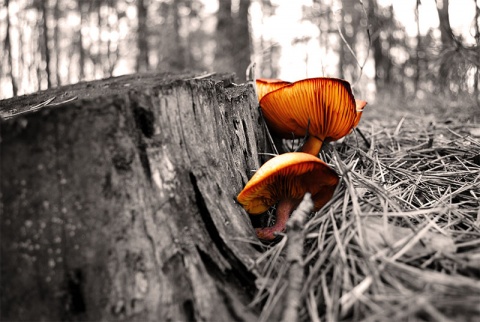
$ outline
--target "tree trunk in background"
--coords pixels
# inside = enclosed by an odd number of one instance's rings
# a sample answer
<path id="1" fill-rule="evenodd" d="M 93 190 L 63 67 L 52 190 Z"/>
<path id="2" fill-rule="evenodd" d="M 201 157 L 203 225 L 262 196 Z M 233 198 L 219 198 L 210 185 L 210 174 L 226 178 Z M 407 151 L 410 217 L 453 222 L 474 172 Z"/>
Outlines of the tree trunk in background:
<path id="1" fill-rule="evenodd" d="M 170 14 L 172 15 L 173 29 L 173 47 L 170 54 L 173 59 L 172 63 L 172 67 L 174 67 L 174 70 L 182 70 L 186 67 L 185 50 L 180 32 L 181 27 L 182 27 L 180 15 L 179 11 L 180 9 L 179 7 L 181 3 L 178 1 L 173 1 L 170 8 Z"/>
<path id="2" fill-rule="evenodd" d="M 85 7 L 82 0 L 77 0 L 77 7 L 79 11 L 80 17 L 80 23 L 78 37 L 79 63 L 79 80 L 83 80 L 85 77 L 85 53 L 83 37 L 82 32 L 82 26 L 84 25 L 85 21 L 86 8 Z"/>
<path id="3" fill-rule="evenodd" d="M 443 49 L 447 48 L 453 44 L 453 34 L 450 23 L 449 18 L 449 0 L 437 0 L 436 2 L 440 25 L 441 40 Z"/>
<path id="4" fill-rule="evenodd" d="M 163 17 L 164 21 L 159 31 L 160 37 L 158 37 L 157 50 L 159 61 L 156 67 L 161 70 L 180 71 L 184 70 L 186 68 L 185 49 L 182 38 L 180 34 L 180 31 L 182 27 L 182 23 L 179 11 L 183 1 L 170 1 L 161 3 L 161 16 Z"/>
<path id="5" fill-rule="evenodd" d="M 109 40 L 107 51 L 108 68 L 107 73 L 108 76 L 112 76 L 119 58 L 119 48 L 118 39 L 112 46 L 111 40 Z M 114 15 L 116 19 L 115 18 L 114 22 L 109 19 L 107 22 L 108 32 L 110 33 L 114 31 L 114 30 L 118 30 L 118 22 L 119 18 L 117 9 L 116 9 L 114 0 L 108 0 L 108 3 L 110 15 Z M 113 46 L 116 50 L 111 51 Z"/>
<path id="6" fill-rule="evenodd" d="M 59 2 L 62 0 L 55 0 L 54 13 L 54 20 L 55 22 L 53 39 L 55 56 L 55 70 L 56 86 L 60 86 L 62 82 L 61 83 L 60 66 L 60 52 L 61 54 L 60 40 L 59 33 L 60 35 L 59 29 L 60 13 Z"/>
<path id="7" fill-rule="evenodd" d="M 420 55 L 422 51 L 421 42 L 420 26 L 419 7 L 421 5 L 421 1 L 417 0 L 415 10 L 415 17 L 417 28 L 417 35 L 416 39 L 417 39 L 416 49 L 415 64 L 414 85 L 414 89 L 413 96 L 415 97 L 419 89 L 419 82 L 421 70 L 420 59 Z"/>
<path id="8" fill-rule="evenodd" d="M 339 76 L 338 77 L 342 79 L 345 79 L 345 72 L 344 74 L 346 64 L 345 59 L 346 46 L 345 43 L 341 37 L 341 35 L 339 35 L 339 50 L 338 54 L 339 58 L 338 67 Z M 340 13 L 341 17 L 341 22 L 338 23 L 338 28 L 340 28 L 339 33 L 340 31 L 344 37 L 345 35 L 345 25 L 344 27 L 345 21 L 345 9 L 344 4 L 345 6 L 345 0 L 342 0 L 342 4 L 343 8 Z"/>
<path id="9" fill-rule="evenodd" d="M 341 47 L 339 54 L 343 56 L 339 59 L 343 59 L 343 64 L 342 76 L 340 78 L 346 79 L 353 82 L 358 78 L 358 73 L 359 67 L 356 59 L 351 52 L 350 48 L 355 52 L 357 37 L 357 33 L 360 32 L 359 27 L 361 25 L 360 21 L 364 11 L 357 10 L 357 1 L 342 0 L 342 20 L 339 26 L 345 40 L 340 39 Z"/>
<path id="10" fill-rule="evenodd" d="M 383 62 L 384 59 L 382 49 L 382 44 L 380 36 L 380 26 L 378 22 L 377 14 L 378 6 L 376 0 L 368 0 L 368 21 L 371 28 L 371 44 L 373 52 L 374 63 L 375 67 L 375 74 L 374 78 L 377 89 L 379 91 L 383 89 L 384 83 L 384 75 L 385 77 Z"/>
<path id="11" fill-rule="evenodd" d="M 312 2 L 317 3 L 320 11 L 319 14 L 319 18 L 318 27 L 320 31 L 319 40 L 320 47 L 324 49 L 327 54 L 331 49 L 330 42 L 329 40 L 331 31 L 336 30 L 332 25 L 332 17 L 333 13 L 329 5 L 326 4 L 320 0 L 315 0 Z M 325 77 L 325 71 L 326 63 L 325 59 L 321 59 L 322 73 Z M 322 21 L 325 22 L 322 27 Z"/>
<path id="12" fill-rule="evenodd" d="M 393 82 L 392 71 L 393 67 L 393 63 L 392 58 L 390 53 L 390 49 L 394 46 L 394 42 L 395 42 L 393 34 L 393 30 L 390 31 L 392 32 L 388 32 L 387 41 L 385 42 L 387 45 L 387 49 L 382 51 L 383 55 L 382 56 L 383 62 L 384 68 L 383 66 L 384 72 L 384 82 L 387 86 L 392 84 Z M 388 17 L 390 21 L 391 20 L 395 19 L 393 8 L 393 5 L 389 5 L 389 15 Z M 402 71 L 402 77 L 404 73 L 404 71 Z M 382 48 L 383 50 L 383 45 Z"/>
<path id="13" fill-rule="evenodd" d="M 235 72 L 238 82 L 242 83 L 246 81 L 246 70 L 251 61 L 251 41 L 250 37 L 249 14 L 250 0 L 239 0 L 239 10 L 235 17 L 234 23 L 233 54 L 234 59 L 233 60 L 234 64 L 231 69 Z"/>
<path id="14" fill-rule="evenodd" d="M 442 45 L 441 48 L 443 53 L 451 49 L 455 46 L 455 42 L 449 19 L 449 0 L 437 0 L 436 2 L 440 25 L 439 27 L 441 35 L 441 41 Z M 440 86 L 439 90 L 444 91 L 450 91 L 450 86 L 448 86 L 450 81 L 450 72 L 451 66 L 449 60 L 441 60 L 439 68 L 439 82 Z"/>
<path id="15" fill-rule="evenodd" d="M 480 3 L 476 0 L 474 0 L 475 4 L 475 21 L 474 25 L 475 31 L 475 38 L 476 42 L 477 50 L 480 51 Z M 474 94 L 476 98 L 478 103 L 480 103 L 480 66 L 476 66 L 476 77 L 474 77 Z"/>
<path id="16" fill-rule="evenodd" d="M 49 1 L 45 0 L 41 2 L 42 20 L 42 38 L 40 43 L 41 45 L 42 60 L 45 62 L 45 71 L 47 82 L 47 88 L 52 88 L 51 75 L 50 55 L 49 40 L 48 15 L 48 2 Z"/>
<path id="17" fill-rule="evenodd" d="M 277 78 L 278 72 L 278 46 L 270 39 L 266 39 L 262 33 L 259 40 L 259 48 L 256 48 L 252 51 L 260 53 L 260 57 L 256 56 L 256 62 L 260 61 L 256 67 L 256 76 L 266 78 Z M 261 19 L 261 23 L 264 24 L 267 18 L 271 17 L 274 13 L 274 7 L 270 0 L 264 0 L 260 2 L 262 14 Z"/>
<path id="18" fill-rule="evenodd" d="M 92 62 L 93 66 L 93 74 L 96 77 L 101 77 L 96 75 L 101 75 L 103 69 L 103 63 L 104 63 L 102 55 L 102 47 L 103 43 L 100 37 L 94 42 L 90 43 L 88 52 L 89 54 L 89 58 Z M 91 10 L 89 14 L 90 19 L 96 22 L 96 27 L 100 35 L 102 34 L 102 21 L 103 19 L 101 10 L 103 5 L 99 1 L 92 9 L 92 5 L 90 6 Z M 99 50 L 92 50 L 92 47 L 97 47 Z M 96 19 L 94 18 L 92 19 L 93 15 L 96 15 Z"/>
<path id="19" fill-rule="evenodd" d="M 21 57 L 13 57 L 16 59 L 18 66 L 16 73 L 16 75 L 24 75 L 25 72 L 28 76 L 25 78 L 27 78 L 27 82 L 32 83 L 34 82 L 31 79 L 31 72 L 29 72 L 33 69 L 30 64 L 26 63 L 25 52 L 27 52 L 26 47 L 28 47 L 28 43 L 27 45 L 24 40 L 24 34 L 19 32 L 19 36 L 17 42 L 16 40 L 19 50 L 19 56 Z M 11 36 L 10 34 L 10 42 L 12 41 Z M 18 85 L 18 78 L 17 80 L 17 87 Z"/>
<path id="20" fill-rule="evenodd" d="M 13 61 L 11 45 L 10 38 L 10 27 L 9 0 L 5 0 L 6 16 L 6 27 L 4 45 L 5 43 L 5 51 L 9 52 L 8 53 L 7 55 L 8 65 L 8 73 L 10 77 L 11 81 L 13 96 L 17 96 L 18 89 L 16 79 L 13 72 Z"/>
<path id="21" fill-rule="evenodd" d="M 148 34 L 147 22 L 148 12 L 146 2 L 148 0 L 137 0 L 137 19 L 138 23 L 137 34 L 137 49 L 138 51 L 136 63 L 136 72 L 146 72 L 149 68 L 149 57 Z"/>
<path id="22" fill-rule="evenodd" d="M 217 14 L 216 37 L 216 41 L 215 60 L 213 64 L 213 70 L 221 72 L 225 72 L 233 70 L 234 62 L 234 39 L 232 19 L 233 20 L 231 9 L 232 1 L 230 0 L 219 0 L 219 6 Z"/>
<path id="23" fill-rule="evenodd" d="M 256 237 L 248 216 L 233 199 L 250 177 L 251 170 L 259 168 L 258 152 L 267 152 L 256 98 L 251 85 L 231 86 L 231 76 L 198 79 L 192 74 L 173 75 L 148 73 L 73 85 L 38 93 L 15 100 L 0 101 L 0 116 L 10 118 L 1 122 L 1 169 L 0 229 L 1 307 L 0 320 L 181 321 L 253 321 L 258 319 L 258 312 L 248 306 L 255 290 L 255 266 L 252 259 L 261 254 L 253 247 Z M 17 108 L 17 114 L 48 98 L 59 97 L 64 100 L 77 95 L 79 100 L 17 117 L 7 109 Z"/>
<path id="24" fill-rule="evenodd" d="M 237 82 L 245 82 L 246 78 L 246 70 L 251 61 L 251 47 L 250 32 L 248 12 L 250 4 L 250 0 L 239 0 L 238 12 L 232 12 L 232 0 L 222 1 L 219 1 L 219 8 L 217 14 L 216 39 L 216 50 L 215 55 L 214 70 L 224 72 L 235 71 Z"/>

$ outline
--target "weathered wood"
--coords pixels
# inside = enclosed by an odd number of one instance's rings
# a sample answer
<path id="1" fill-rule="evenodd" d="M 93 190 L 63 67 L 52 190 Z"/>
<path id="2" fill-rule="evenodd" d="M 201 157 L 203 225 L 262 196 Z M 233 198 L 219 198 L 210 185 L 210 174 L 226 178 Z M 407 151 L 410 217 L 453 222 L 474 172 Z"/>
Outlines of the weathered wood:
<path id="1" fill-rule="evenodd" d="M 219 321 L 254 320 L 258 313 L 247 306 L 255 289 L 255 273 L 252 260 L 259 254 L 249 241 L 256 241 L 249 217 L 233 200 L 250 176 L 249 171 L 259 167 L 258 153 L 267 151 L 252 85 L 232 85 L 230 76 L 196 78 L 192 75 L 145 74 L 76 85 L 0 102 L 1 116 L 18 113 L 53 96 L 59 101 L 78 96 L 77 100 L 55 107 L 46 107 L 37 112 L 23 114 L 1 121 L 1 200 L 0 204 L 1 246 L 1 303 L 0 320 L 133 320 L 137 321 L 196 320 Z"/>

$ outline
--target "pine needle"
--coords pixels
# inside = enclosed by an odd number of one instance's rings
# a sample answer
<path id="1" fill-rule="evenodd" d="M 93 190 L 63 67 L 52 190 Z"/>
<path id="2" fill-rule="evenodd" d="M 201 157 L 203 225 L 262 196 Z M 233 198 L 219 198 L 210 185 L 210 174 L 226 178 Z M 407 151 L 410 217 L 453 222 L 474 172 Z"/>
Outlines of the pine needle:
<path id="1" fill-rule="evenodd" d="M 370 145 L 367 150 L 358 144 L 353 135 L 333 147 L 333 151 L 322 153 L 322 159 L 336 169 L 341 176 L 341 184 L 334 196 L 324 208 L 309 217 L 304 226 L 304 281 L 300 296 L 299 321 L 349 320 L 374 321 L 390 320 L 441 321 L 468 320 L 480 315 L 478 300 L 480 296 L 480 166 L 475 158 L 480 154 L 480 140 L 470 134 L 472 128 L 479 128 L 479 124 L 438 123 L 431 127 L 431 119 L 407 116 L 400 119 L 362 121 L 360 125 Z M 288 287 L 288 262 L 286 257 L 286 237 L 281 242 L 270 247 L 258 260 L 264 275 L 261 279 L 268 285 L 262 283 L 254 303 L 262 308 L 261 320 L 266 321 L 272 318 Z"/>

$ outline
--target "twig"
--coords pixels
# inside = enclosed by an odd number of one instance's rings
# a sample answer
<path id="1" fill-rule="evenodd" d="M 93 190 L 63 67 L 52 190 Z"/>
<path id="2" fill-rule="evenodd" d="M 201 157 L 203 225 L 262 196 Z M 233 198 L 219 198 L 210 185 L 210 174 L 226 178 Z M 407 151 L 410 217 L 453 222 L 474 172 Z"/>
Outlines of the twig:
<path id="1" fill-rule="evenodd" d="M 36 111 L 43 107 L 47 106 L 50 103 L 57 97 L 53 96 L 45 101 L 34 106 L 29 107 L 29 108 L 19 112 L 14 112 L 7 116 L 4 116 L 5 121 L 6 120 L 19 115 L 27 113 Z"/>
<path id="2" fill-rule="evenodd" d="M 207 73 L 200 75 L 187 79 L 188 80 L 198 80 L 212 77 L 212 76 L 216 75 L 216 72 L 210 72 L 212 73 Z"/>
<path id="3" fill-rule="evenodd" d="M 57 102 L 53 103 L 47 105 L 49 106 L 58 106 L 75 100 L 79 97 L 78 96 L 74 96 L 72 97 L 60 102 Z"/>
<path id="4" fill-rule="evenodd" d="M 371 146 L 371 142 L 368 140 L 359 128 L 357 128 L 356 127 L 355 132 L 358 133 L 363 140 L 367 147 L 370 147 Z"/>
<path id="5" fill-rule="evenodd" d="M 287 235 L 288 239 L 287 254 L 287 262 L 289 265 L 287 294 L 285 303 L 286 307 L 283 314 L 283 321 L 288 322 L 296 322 L 298 319 L 298 308 L 300 307 L 301 299 L 301 294 L 304 278 L 303 257 L 305 236 L 303 230 L 304 224 L 308 215 L 312 212 L 314 205 L 310 193 L 306 193 L 302 201 L 298 207 L 293 213 L 287 224 Z"/>

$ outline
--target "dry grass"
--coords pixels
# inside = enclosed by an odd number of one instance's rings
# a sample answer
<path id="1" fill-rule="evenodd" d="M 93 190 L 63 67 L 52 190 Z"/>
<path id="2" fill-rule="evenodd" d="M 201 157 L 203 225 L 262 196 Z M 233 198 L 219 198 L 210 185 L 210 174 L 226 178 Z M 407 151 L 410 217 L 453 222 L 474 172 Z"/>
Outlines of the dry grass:
<path id="1" fill-rule="evenodd" d="M 476 135 L 480 124 L 451 121 L 439 123 L 430 118 L 420 118 L 411 116 L 389 121 L 362 120 L 360 129 L 369 142 L 368 148 L 359 135 L 352 134 L 328 152 L 322 152 L 321 158 L 333 166 L 341 176 L 341 183 L 333 199 L 321 210 L 313 215 L 304 226 L 304 280 L 300 298 L 302 304 L 299 313 L 300 321 L 336 321 L 343 320 L 366 321 L 452 321 L 475 320 L 480 314 L 480 142 Z M 284 259 L 289 240 L 285 236 L 280 242 L 267 248 L 264 254 L 256 260 L 264 276 L 257 281 L 259 292 L 251 305 L 262 305 L 261 321 L 279 319 L 288 285 L 289 263 Z"/>

